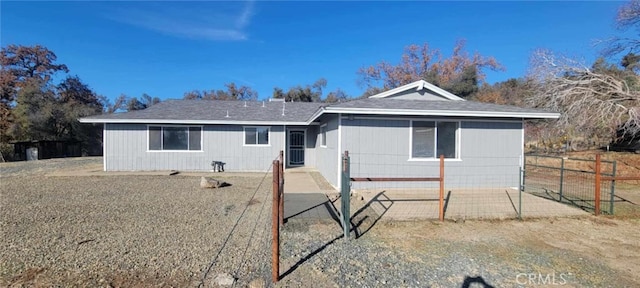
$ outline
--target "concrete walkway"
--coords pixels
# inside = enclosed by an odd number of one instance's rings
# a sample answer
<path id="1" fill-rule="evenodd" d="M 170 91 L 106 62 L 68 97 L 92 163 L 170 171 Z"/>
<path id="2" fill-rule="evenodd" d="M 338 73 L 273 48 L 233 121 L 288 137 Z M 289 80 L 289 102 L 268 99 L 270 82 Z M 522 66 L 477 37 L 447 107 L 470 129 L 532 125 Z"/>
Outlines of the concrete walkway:
<path id="1" fill-rule="evenodd" d="M 315 173 L 316 170 L 305 168 L 287 168 L 285 172 L 284 218 L 287 220 L 295 219 L 302 220 L 326 220 L 337 221 L 337 215 L 334 208 L 326 195 L 328 191 L 321 189 L 310 173 Z"/>

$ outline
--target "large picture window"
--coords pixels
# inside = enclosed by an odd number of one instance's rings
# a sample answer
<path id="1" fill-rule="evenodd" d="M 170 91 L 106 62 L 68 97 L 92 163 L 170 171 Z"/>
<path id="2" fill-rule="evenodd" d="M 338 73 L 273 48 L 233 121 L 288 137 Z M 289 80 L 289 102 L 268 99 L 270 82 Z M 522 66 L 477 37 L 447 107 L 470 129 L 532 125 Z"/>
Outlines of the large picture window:
<path id="1" fill-rule="evenodd" d="M 459 127 L 459 122 L 429 121 L 412 121 L 412 127 L 411 131 L 412 135 L 411 158 L 418 159 L 431 159 L 438 158 L 441 154 L 446 158 L 457 158 L 457 131 Z"/>
<path id="2" fill-rule="evenodd" d="M 244 127 L 245 139 L 245 145 L 269 145 L 269 127 Z"/>
<path id="3" fill-rule="evenodd" d="M 148 126 L 148 149 L 152 151 L 201 151 L 202 127 L 164 126 Z"/>

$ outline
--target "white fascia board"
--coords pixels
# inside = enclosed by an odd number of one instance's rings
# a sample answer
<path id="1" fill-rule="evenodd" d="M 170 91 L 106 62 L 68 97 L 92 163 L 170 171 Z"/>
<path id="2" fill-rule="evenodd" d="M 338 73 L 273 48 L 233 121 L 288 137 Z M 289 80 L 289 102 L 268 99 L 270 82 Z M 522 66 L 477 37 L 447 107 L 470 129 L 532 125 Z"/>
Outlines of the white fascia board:
<path id="1" fill-rule="evenodd" d="M 139 124 L 209 124 L 213 125 L 217 124 L 240 125 L 307 125 L 314 124 L 311 122 L 298 122 L 276 121 L 241 121 L 209 120 L 189 120 L 181 119 L 183 120 L 160 119 L 111 119 L 89 118 L 80 118 L 79 123 L 116 123 Z"/>
<path id="2" fill-rule="evenodd" d="M 456 116 L 479 117 L 517 118 L 532 119 L 556 119 L 560 117 L 560 113 L 542 112 L 539 113 L 535 112 L 506 112 L 484 111 L 445 110 L 418 110 L 396 109 L 380 109 L 358 108 L 332 108 L 325 110 L 325 113 L 361 114 L 392 115 L 404 115 L 427 116 Z"/>
<path id="3" fill-rule="evenodd" d="M 424 81 L 423 86 L 437 93 L 450 100 L 455 101 L 466 101 L 466 100 L 455 95 L 447 91 L 428 82 Z"/>
<path id="4" fill-rule="evenodd" d="M 383 98 L 396 94 L 400 92 L 406 91 L 413 88 L 417 88 L 416 89 L 421 87 L 423 83 L 420 82 L 427 82 L 423 80 L 418 80 L 420 81 L 413 82 L 393 89 L 370 96 L 367 98 Z"/>
<path id="5" fill-rule="evenodd" d="M 435 92 L 439 94 L 443 97 L 449 100 L 456 101 L 467 101 L 455 95 L 428 82 L 423 80 L 418 81 L 414 82 L 392 89 L 369 97 L 370 98 L 385 98 L 398 93 L 410 90 L 411 89 L 416 89 L 416 92 L 426 88 Z"/>
<path id="6" fill-rule="evenodd" d="M 312 122 L 314 121 L 323 114 L 326 109 L 325 107 L 321 107 L 309 118 L 308 122 Z"/>

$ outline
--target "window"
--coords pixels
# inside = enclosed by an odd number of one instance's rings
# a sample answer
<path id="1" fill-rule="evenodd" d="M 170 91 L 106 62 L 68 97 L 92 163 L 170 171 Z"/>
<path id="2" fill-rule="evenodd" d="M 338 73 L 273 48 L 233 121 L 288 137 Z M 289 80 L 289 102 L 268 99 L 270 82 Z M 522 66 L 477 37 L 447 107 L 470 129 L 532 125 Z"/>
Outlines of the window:
<path id="1" fill-rule="evenodd" d="M 425 159 L 432 158 L 438 158 L 441 154 L 446 158 L 457 158 L 457 131 L 459 126 L 459 122 L 416 121 L 412 121 L 412 137 L 411 158 Z"/>
<path id="2" fill-rule="evenodd" d="M 265 127 L 244 127 L 245 137 L 245 145 L 269 145 L 269 128 Z"/>
<path id="3" fill-rule="evenodd" d="M 201 151 L 202 127 L 167 126 L 148 126 L 148 149 L 152 151 Z"/>
<path id="4" fill-rule="evenodd" d="M 321 141 L 321 147 L 326 147 L 327 145 L 327 125 L 325 124 L 320 127 Z"/>

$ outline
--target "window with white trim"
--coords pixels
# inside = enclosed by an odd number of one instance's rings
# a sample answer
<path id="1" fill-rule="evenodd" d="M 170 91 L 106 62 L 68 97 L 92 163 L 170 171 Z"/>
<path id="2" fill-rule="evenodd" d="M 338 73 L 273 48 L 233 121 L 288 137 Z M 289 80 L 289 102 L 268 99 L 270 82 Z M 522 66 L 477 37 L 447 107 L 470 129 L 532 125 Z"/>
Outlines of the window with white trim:
<path id="1" fill-rule="evenodd" d="M 270 128 L 266 127 L 244 127 L 245 140 L 244 145 L 269 145 L 269 138 Z"/>
<path id="2" fill-rule="evenodd" d="M 202 127 L 198 126 L 148 126 L 148 149 L 151 151 L 201 151 L 202 145 L 201 141 L 202 137 Z"/>
<path id="3" fill-rule="evenodd" d="M 321 143 L 321 147 L 326 147 L 327 145 L 327 125 L 325 124 L 320 127 Z"/>
<path id="4" fill-rule="evenodd" d="M 411 149 L 411 158 L 416 159 L 434 159 L 442 155 L 446 158 L 457 158 L 458 154 L 457 147 L 457 142 L 459 122 L 433 121 L 412 121 L 412 126 L 411 133 L 412 138 Z"/>

